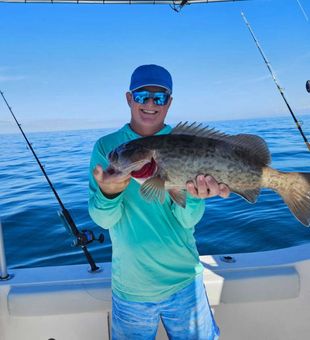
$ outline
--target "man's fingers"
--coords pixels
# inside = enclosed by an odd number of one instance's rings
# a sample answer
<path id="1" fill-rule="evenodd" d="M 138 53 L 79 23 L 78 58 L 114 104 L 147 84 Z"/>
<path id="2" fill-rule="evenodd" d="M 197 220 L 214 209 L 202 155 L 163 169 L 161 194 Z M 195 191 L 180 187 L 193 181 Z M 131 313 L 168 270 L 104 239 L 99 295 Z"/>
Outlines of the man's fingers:
<path id="1" fill-rule="evenodd" d="M 130 182 L 129 181 L 131 177 L 131 175 L 130 174 L 126 175 L 120 174 L 112 174 L 112 175 L 105 173 L 105 175 L 107 175 L 111 181 L 118 183 L 126 181 L 126 182 Z"/>
<path id="2" fill-rule="evenodd" d="M 94 169 L 94 174 L 98 174 L 103 172 L 103 169 L 101 165 L 97 164 L 95 168 Z"/>
<path id="3" fill-rule="evenodd" d="M 108 172 L 103 170 L 102 166 L 98 164 L 97 164 L 93 171 L 93 174 L 96 180 L 101 182 L 104 180 L 110 182 L 118 183 L 125 182 L 123 181 L 129 182 L 131 175 L 129 174 L 125 175 L 121 174 L 111 174 Z"/>
<path id="4" fill-rule="evenodd" d="M 219 195 L 220 190 L 219 189 L 219 185 L 216 181 L 212 176 L 206 176 L 205 179 L 206 184 L 208 189 L 209 189 L 209 193 L 208 197 L 211 197 Z"/>
<path id="5" fill-rule="evenodd" d="M 195 180 L 190 181 L 186 183 L 186 186 L 187 190 L 192 196 L 200 198 L 208 198 L 213 197 L 218 195 L 223 198 L 227 198 L 230 194 L 230 190 L 228 186 L 222 183 L 219 184 L 212 176 L 208 175 L 206 176 L 202 175 L 198 175 Z"/>
<path id="6" fill-rule="evenodd" d="M 96 180 L 98 181 L 102 181 L 103 179 L 103 173 L 104 175 L 103 169 L 100 165 L 96 165 L 96 166 L 93 171 L 93 174 Z"/>
<path id="7" fill-rule="evenodd" d="M 95 168 L 93 170 L 93 175 L 102 193 L 107 196 L 107 197 L 112 195 L 112 196 L 121 192 L 128 186 L 131 177 L 130 174 L 125 175 L 120 173 L 117 174 L 109 172 L 109 170 L 104 170 L 101 165 L 97 164 Z"/>
<path id="8" fill-rule="evenodd" d="M 197 185 L 198 195 L 200 198 L 204 198 L 209 196 L 210 192 L 209 182 L 208 184 L 204 175 L 200 175 L 198 176 L 197 177 Z"/>
<path id="9" fill-rule="evenodd" d="M 189 183 L 188 181 L 186 185 L 187 189 L 187 190 L 192 196 L 197 197 L 198 197 L 198 193 L 193 182 L 191 181 L 189 181 Z"/>
<path id="10" fill-rule="evenodd" d="M 230 194 L 230 190 L 228 186 L 222 183 L 220 183 L 219 186 L 219 196 L 221 196 L 223 198 L 228 198 Z"/>

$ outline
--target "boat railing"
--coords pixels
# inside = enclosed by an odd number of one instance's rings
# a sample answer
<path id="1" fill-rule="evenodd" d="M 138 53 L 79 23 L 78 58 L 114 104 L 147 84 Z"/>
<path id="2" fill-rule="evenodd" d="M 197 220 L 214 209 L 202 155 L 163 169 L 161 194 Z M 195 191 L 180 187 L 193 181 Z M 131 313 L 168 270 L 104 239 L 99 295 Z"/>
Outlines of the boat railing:
<path id="1" fill-rule="evenodd" d="M 6 256 L 4 243 L 3 230 L 1 220 L 0 221 L 0 280 L 8 280 L 12 278 L 12 275 L 9 274 L 7 270 L 6 260 Z"/>

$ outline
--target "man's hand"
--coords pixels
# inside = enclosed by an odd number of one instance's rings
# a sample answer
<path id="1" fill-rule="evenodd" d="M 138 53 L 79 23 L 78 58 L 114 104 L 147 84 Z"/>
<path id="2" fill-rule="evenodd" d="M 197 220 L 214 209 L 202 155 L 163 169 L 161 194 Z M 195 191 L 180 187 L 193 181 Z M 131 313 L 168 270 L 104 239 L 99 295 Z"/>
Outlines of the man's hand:
<path id="1" fill-rule="evenodd" d="M 215 196 L 219 196 L 223 198 L 227 198 L 230 194 L 230 190 L 228 186 L 222 183 L 217 183 L 215 179 L 211 176 L 198 175 L 195 181 L 191 181 L 187 182 L 187 189 L 190 194 L 195 197 L 200 198 L 209 198 Z"/>
<path id="2" fill-rule="evenodd" d="M 125 190 L 125 189 L 128 185 L 130 181 L 130 174 L 125 176 L 121 175 L 109 174 L 108 172 L 104 171 L 102 167 L 99 165 L 97 165 L 94 170 L 93 173 L 95 179 L 99 187 L 103 194 L 107 197 L 115 197 L 120 193 Z"/>

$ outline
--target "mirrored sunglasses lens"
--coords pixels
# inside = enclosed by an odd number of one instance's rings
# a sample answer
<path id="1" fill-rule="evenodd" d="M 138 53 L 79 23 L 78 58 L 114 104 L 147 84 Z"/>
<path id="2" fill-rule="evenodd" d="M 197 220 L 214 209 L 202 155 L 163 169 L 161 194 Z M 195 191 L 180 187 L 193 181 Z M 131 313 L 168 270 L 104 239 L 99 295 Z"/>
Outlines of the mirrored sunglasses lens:
<path id="1" fill-rule="evenodd" d="M 149 93 L 144 91 L 145 92 L 133 92 L 133 98 L 135 102 L 142 104 L 144 104 L 149 97 L 150 99 L 150 95 Z"/>
<path id="2" fill-rule="evenodd" d="M 154 100 L 155 104 L 162 106 L 166 105 L 168 101 L 169 97 L 169 95 L 165 93 L 155 93 L 154 96 Z"/>
<path id="3" fill-rule="evenodd" d="M 153 98 L 155 104 L 158 105 L 162 106 L 166 105 L 170 96 L 169 94 L 162 92 L 157 92 L 153 93 L 148 91 L 142 91 L 138 92 L 132 92 L 134 101 L 140 104 L 145 104 L 146 102 L 149 98 Z"/>

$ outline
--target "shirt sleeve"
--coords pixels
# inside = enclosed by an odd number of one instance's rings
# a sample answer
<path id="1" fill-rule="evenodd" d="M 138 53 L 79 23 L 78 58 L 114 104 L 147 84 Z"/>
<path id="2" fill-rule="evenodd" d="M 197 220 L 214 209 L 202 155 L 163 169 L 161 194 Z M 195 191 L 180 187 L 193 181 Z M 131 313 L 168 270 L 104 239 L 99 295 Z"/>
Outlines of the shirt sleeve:
<path id="1" fill-rule="evenodd" d="M 121 193 L 116 197 L 111 199 L 104 196 L 99 187 L 93 175 L 93 171 L 95 167 L 99 164 L 105 169 L 107 168 L 108 164 L 107 156 L 100 143 L 98 140 L 94 147 L 91 157 L 89 175 L 89 196 L 88 207 L 89 213 L 93 221 L 98 225 L 106 229 L 110 228 L 116 224 L 120 219 L 122 215 L 123 211 L 123 193 Z"/>
<path id="2" fill-rule="evenodd" d="M 201 219 L 204 213 L 205 207 L 205 203 L 203 199 L 193 197 L 188 192 L 187 194 L 186 203 L 186 207 L 184 208 L 173 202 L 172 206 L 171 207 L 173 213 L 175 217 L 181 225 L 185 228 L 193 228 Z"/>

